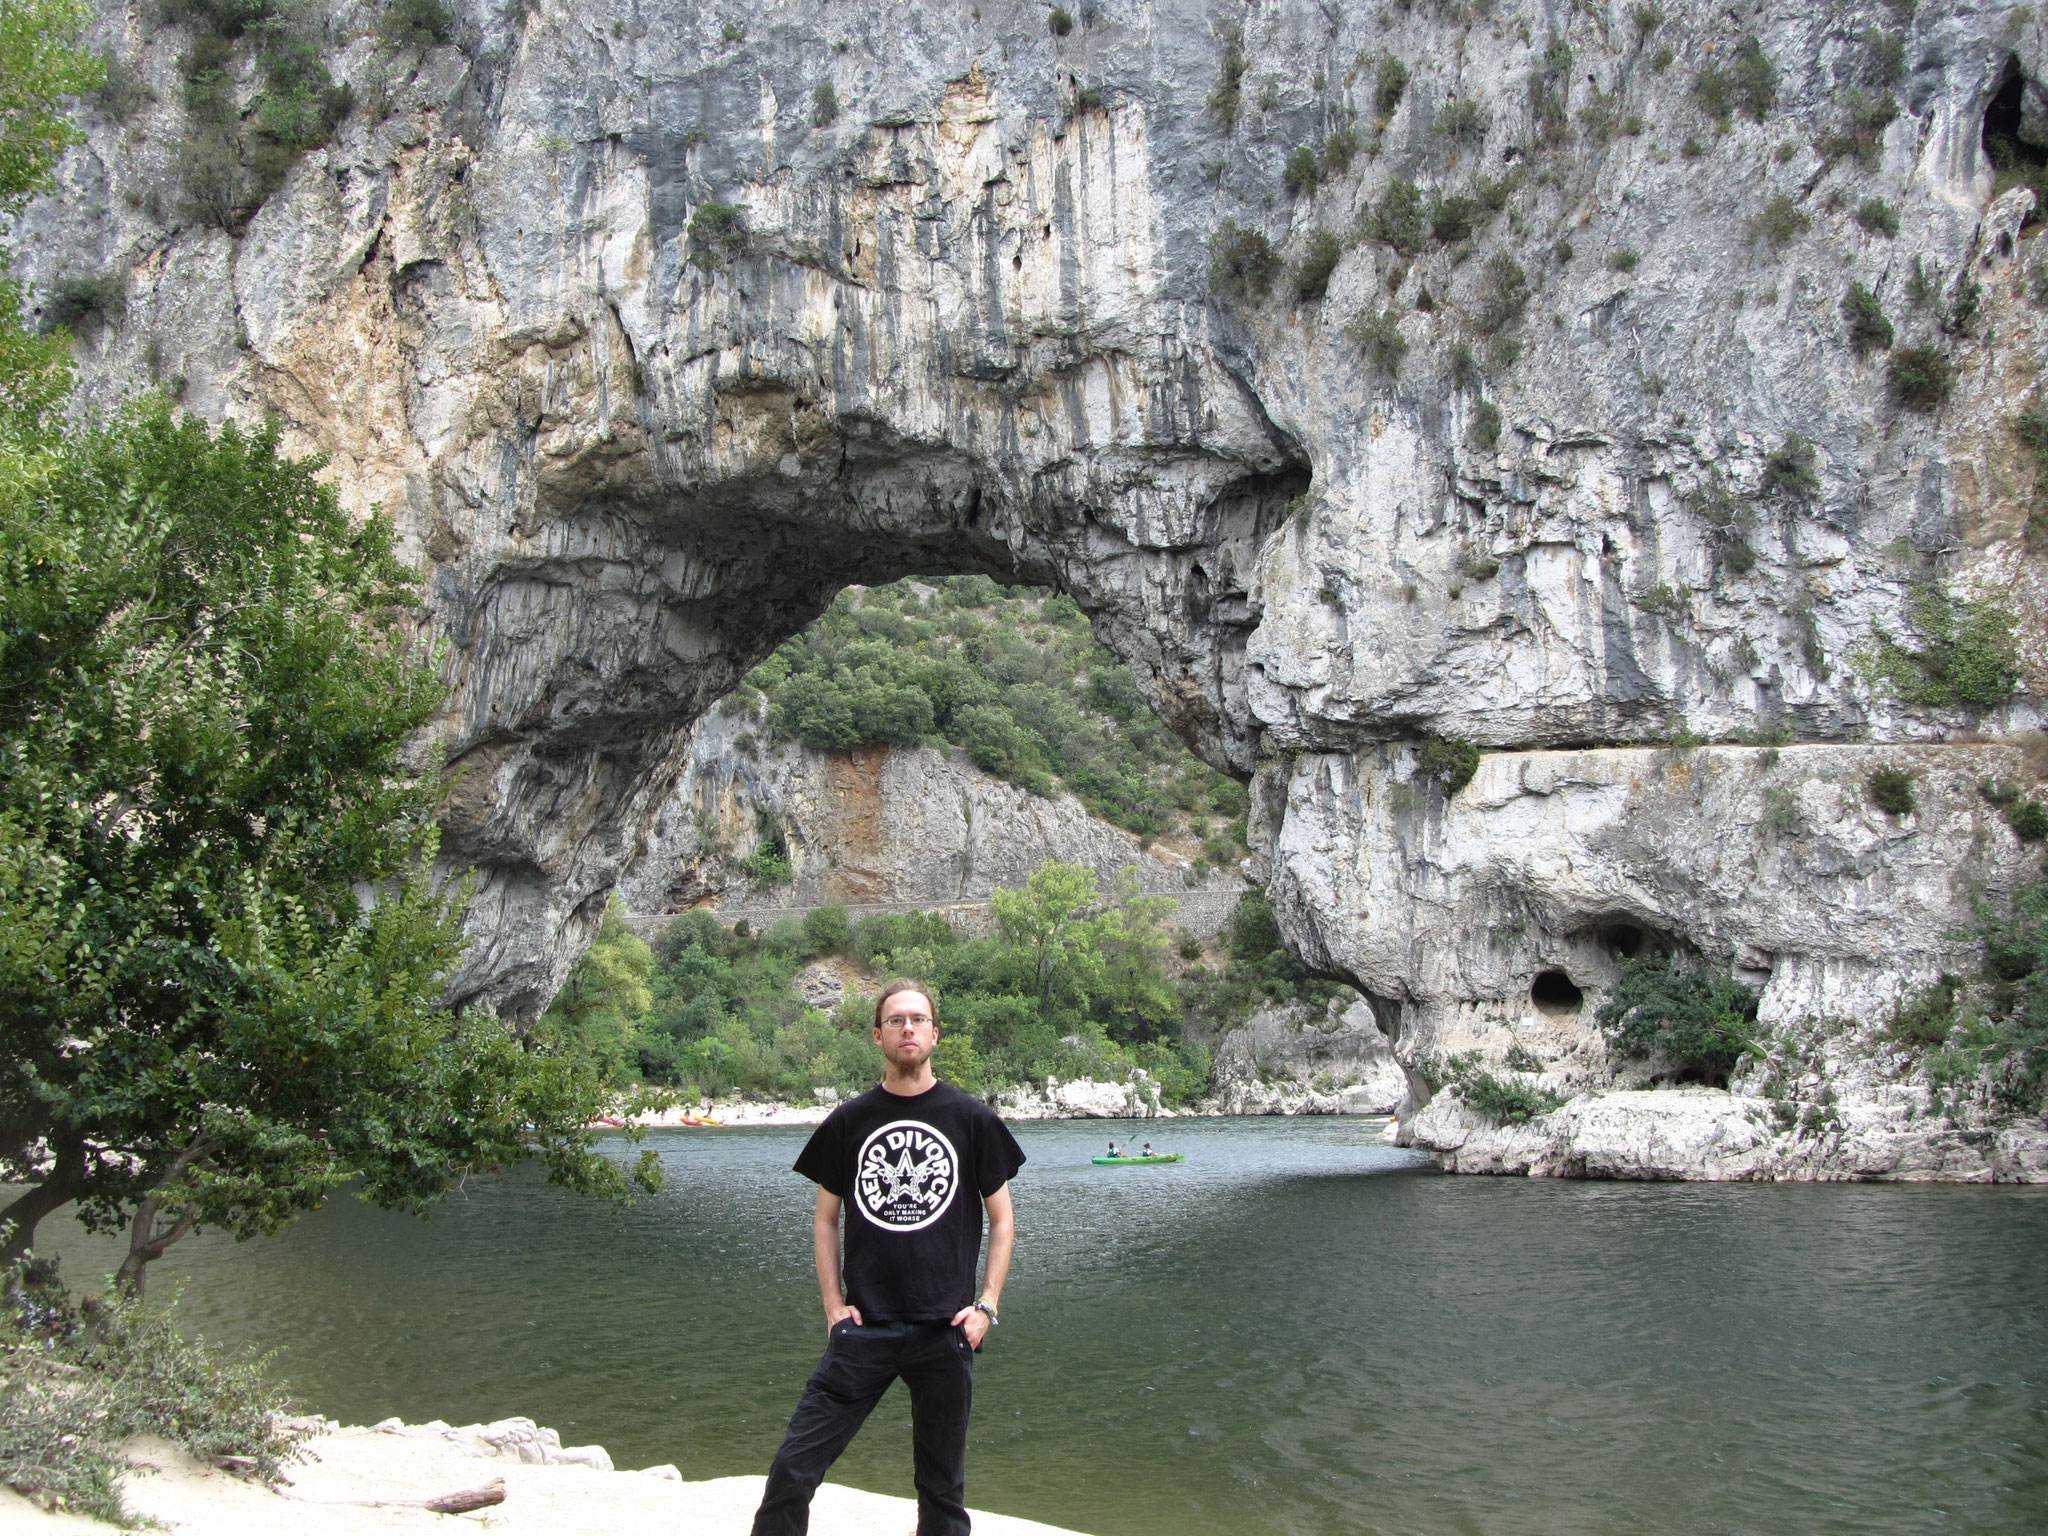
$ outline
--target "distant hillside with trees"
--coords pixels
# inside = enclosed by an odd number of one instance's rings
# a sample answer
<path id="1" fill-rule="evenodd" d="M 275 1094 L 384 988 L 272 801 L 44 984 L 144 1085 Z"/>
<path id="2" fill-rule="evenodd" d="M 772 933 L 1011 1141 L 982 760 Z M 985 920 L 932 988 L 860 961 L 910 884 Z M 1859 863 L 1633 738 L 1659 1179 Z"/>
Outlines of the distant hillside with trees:
<path id="1" fill-rule="evenodd" d="M 1245 788 L 1198 760 L 1151 714 L 1126 666 L 1095 642 L 1086 619 L 1070 598 L 1033 589 L 1000 587 L 983 575 L 845 591 L 821 618 L 756 669 L 734 707 L 746 708 L 765 696 L 770 732 L 818 751 L 843 751 L 866 744 L 958 746 L 984 771 L 1044 796 L 1071 791 L 1094 815 L 1145 837 L 1188 836 L 1201 846 L 1202 862 L 1226 866 L 1243 856 Z"/>

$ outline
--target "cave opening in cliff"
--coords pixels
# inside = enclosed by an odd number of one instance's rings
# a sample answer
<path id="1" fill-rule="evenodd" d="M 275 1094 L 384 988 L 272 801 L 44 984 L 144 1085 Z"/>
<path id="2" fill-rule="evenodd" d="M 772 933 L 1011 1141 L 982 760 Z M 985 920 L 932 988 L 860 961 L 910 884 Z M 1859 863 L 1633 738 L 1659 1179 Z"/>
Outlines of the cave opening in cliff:
<path id="1" fill-rule="evenodd" d="M 1601 941 L 1611 956 L 1617 960 L 1634 958 L 1642 949 L 1645 938 L 1643 930 L 1634 924 L 1618 922 L 1608 924 L 1601 932 Z"/>
<path id="2" fill-rule="evenodd" d="M 1981 143 L 1994 169 L 1994 198 L 2022 185 L 2034 191 L 2036 203 L 2023 222 L 2023 228 L 2040 223 L 2044 203 L 2048 203 L 2048 146 L 2027 134 L 2026 97 L 2028 82 L 2016 58 L 2008 60 L 2004 81 L 1993 94 L 1984 114 Z M 2032 126 L 2036 135 L 2044 131 L 2038 122 Z"/>
<path id="3" fill-rule="evenodd" d="M 1531 1001 L 1540 1013 L 1550 1016 L 1568 1016 L 1580 1012 L 1584 999 L 1583 992 L 1563 970 L 1549 969 L 1538 973 L 1533 980 L 1530 993 Z"/>

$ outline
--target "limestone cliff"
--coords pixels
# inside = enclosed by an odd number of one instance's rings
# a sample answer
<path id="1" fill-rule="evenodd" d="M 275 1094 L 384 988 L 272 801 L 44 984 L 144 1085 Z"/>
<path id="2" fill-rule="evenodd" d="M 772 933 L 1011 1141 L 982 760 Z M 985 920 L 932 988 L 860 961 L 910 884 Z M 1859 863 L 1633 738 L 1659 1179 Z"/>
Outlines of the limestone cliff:
<path id="1" fill-rule="evenodd" d="M 454 990 L 523 1021 L 542 1007 L 687 766 L 690 725 L 844 582 L 976 569 L 1069 591 L 1175 729 L 1254 788 L 1253 835 L 1289 934 L 1323 968 L 1362 986 L 1406 1059 L 1515 1034 L 1583 1087 L 1612 1079 L 1587 1031 L 1531 1001 L 1537 975 L 1562 970 L 1590 1009 L 1604 980 L 1603 936 L 1630 927 L 1746 971 L 1772 1016 L 1876 1021 L 1893 998 L 1947 966 L 1972 893 L 2009 887 L 2025 852 L 1966 786 L 2028 764 L 1956 733 L 2009 736 L 2039 721 L 2043 561 L 2027 547 L 2036 468 L 2005 423 L 2035 391 L 2047 286 L 2023 188 L 1998 197 L 1982 135 L 1992 105 L 2040 139 L 2048 21 L 2036 8 L 1443 5 L 1370 7 L 1099 0 L 1060 35 L 1035 3 L 642 8 L 626 0 L 458 5 L 449 45 L 385 47 L 366 5 L 336 11 L 325 41 L 362 106 L 232 235 L 179 213 L 180 37 L 137 3 L 103 10 L 99 40 L 137 63 L 158 99 L 124 123 L 101 120 L 24 223 L 20 272 L 45 292 L 64 271 L 123 273 L 127 315 L 80 342 L 90 401 L 176 373 L 190 411 L 285 421 L 294 447 L 325 452 L 349 501 L 389 507 L 430 569 L 429 620 L 447 643 L 447 851 L 480 870 L 472 956 Z M 1882 631 L 1909 641 L 1916 582 L 2017 614 L 2028 690 L 1985 711 L 1903 703 L 1855 661 Z M 1843 309 L 1852 282 L 1934 363 L 1900 387 Z M 1424 732 L 1498 749 L 1457 796 L 1414 770 Z M 1873 765 L 1898 761 L 1924 775 L 1917 814 L 1879 820 L 1852 792 Z M 1784 733 L 1798 749 L 1671 753 L 1663 742 Z M 1228 244 L 1225 298 L 1209 277 L 1218 232 Z"/>
<path id="2" fill-rule="evenodd" d="M 756 702 L 712 712 L 691 733 L 687 768 L 618 889 L 628 912 L 643 919 L 702 905 L 761 923 L 787 911 L 840 902 L 856 909 L 937 909 L 975 926 L 993 890 L 1019 887 L 1046 861 L 1087 865 L 1107 892 L 1126 869 L 1136 871 L 1142 890 L 1176 900 L 1172 924 L 1205 938 L 1215 932 L 1246 886 L 1237 875 L 1196 865 L 1192 857 L 1093 818 L 1073 795 L 1043 798 L 977 770 L 963 752 L 932 747 L 864 747 L 845 754 L 814 752 L 795 742 L 771 743 Z M 747 868 L 765 819 L 778 827 L 787 847 L 791 879 L 765 882 Z"/>

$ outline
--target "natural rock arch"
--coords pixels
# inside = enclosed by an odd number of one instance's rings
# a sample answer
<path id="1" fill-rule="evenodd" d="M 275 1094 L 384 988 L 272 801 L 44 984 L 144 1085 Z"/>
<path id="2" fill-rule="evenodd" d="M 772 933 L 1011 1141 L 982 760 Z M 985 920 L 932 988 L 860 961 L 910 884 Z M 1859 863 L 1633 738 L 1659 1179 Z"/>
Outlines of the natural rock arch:
<path id="1" fill-rule="evenodd" d="M 1983 114 L 2011 66 L 2043 78 L 2044 24 L 1926 10 L 1898 115 L 1866 151 L 1903 226 L 1895 241 L 1857 232 L 1847 164 L 1814 151 L 1843 111 L 1833 83 L 1866 69 L 1864 33 L 1798 15 L 1754 20 L 1780 82 L 1770 123 L 1734 117 L 1703 168 L 1671 149 L 1698 115 L 1689 75 L 1594 17 L 1349 12 L 1288 0 L 1245 17 L 1243 91 L 1219 106 L 1220 45 L 1195 0 L 1091 9 L 1069 39 L 1049 37 L 1037 6 L 751 9 L 752 42 L 722 36 L 714 16 L 589 4 L 458 8 L 457 47 L 401 55 L 389 115 L 355 114 L 234 237 L 149 214 L 148 183 L 177 132 L 177 39 L 110 2 L 97 41 L 141 57 L 159 86 L 148 135 L 101 123 L 23 228 L 29 281 L 84 263 L 128 271 L 128 318 L 82 348 L 88 395 L 106 402 L 169 356 L 200 414 L 281 417 L 295 446 L 322 451 L 352 505 L 385 504 L 429 569 L 429 623 L 447 641 L 447 852 L 479 870 L 472 955 L 454 993 L 523 1021 L 545 1004 L 667 791 L 689 723 L 846 582 L 972 569 L 1071 592 L 1174 729 L 1254 786 L 1252 832 L 1287 933 L 1316 967 L 1366 987 L 1408 1052 L 1505 1047 L 1539 971 L 1564 970 L 1594 998 L 1614 970 L 1599 928 L 1622 920 L 1769 979 L 1765 1013 L 1876 1016 L 1902 988 L 1950 963 L 1964 880 L 2009 881 L 2017 846 L 1973 796 L 1978 775 L 2021 771 L 2014 748 L 1940 744 L 1965 722 L 2015 731 L 2040 719 L 2030 695 L 1984 721 L 1900 706 L 1850 664 L 1878 627 L 1898 633 L 1911 582 L 1934 577 L 2012 605 L 2038 670 L 2044 583 L 2014 486 L 2034 470 L 1996 425 L 2014 406 L 1999 358 L 2044 347 L 2024 189 L 1991 201 Z M 1984 290 L 1945 413 L 1902 411 L 1840 335 L 1841 284 L 1867 282 L 1905 328 L 1910 256 Z M 1294 282 L 1317 233 L 1370 231 L 1394 179 L 1458 194 L 1543 159 L 1463 245 L 1350 244 L 1317 299 Z M 1266 300 L 1224 301 L 1209 290 L 1208 241 L 1226 217 L 1273 240 L 1280 277 Z M 1538 151 L 1528 72 L 1560 37 L 1576 51 L 1568 110 L 1632 114 Z M 1912 828 L 1872 818 L 1854 786 L 1884 752 L 1928 776 Z M 1738 40 L 1721 9 L 1682 3 L 1658 23 L 1682 56 Z M 1496 748 L 1452 795 L 1414 749 L 1425 732 Z M 1346 320 L 1391 308 L 1408 353 L 1396 374 L 1346 336 Z M 1413 73 L 1383 125 L 1366 59 L 1388 51 Z M 1652 744 L 1763 729 L 1801 745 L 1664 751 Z M 743 251 L 692 228 L 713 201 L 743 209 Z M 1296 148 L 1321 145 L 1319 185 L 1282 193 L 1281 165 Z M 1452 97 L 1486 105 L 1476 143 L 1435 129 Z M 1754 232 L 1769 194 L 1807 221 L 1782 246 Z M 366 77 L 376 45 L 351 31 L 331 57 Z M 1543 1050 L 1590 1053 L 1585 1010 Z M 1503 308 L 1498 256 L 1514 258 L 1525 303 Z M 841 114 L 813 121 L 812 85 L 830 78 Z"/>

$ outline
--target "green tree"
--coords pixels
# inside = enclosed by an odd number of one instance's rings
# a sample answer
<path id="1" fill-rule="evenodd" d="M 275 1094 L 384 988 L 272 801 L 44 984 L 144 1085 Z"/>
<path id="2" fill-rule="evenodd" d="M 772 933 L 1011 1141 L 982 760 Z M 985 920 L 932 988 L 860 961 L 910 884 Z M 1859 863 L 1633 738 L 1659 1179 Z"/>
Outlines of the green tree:
<path id="1" fill-rule="evenodd" d="M 352 526 L 316 469 L 279 455 L 275 431 L 213 433 L 156 405 L 133 411 L 108 428 L 0 444 L 0 1179 L 28 1186 L 0 1216 L 8 1258 L 30 1245 L 38 1219 L 72 1200 L 88 1227 L 130 1231 L 120 1283 L 139 1292 L 145 1266 L 198 1224 L 267 1234 L 351 1179 L 375 1202 L 421 1213 L 468 1170 L 538 1156 L 555 1179 L 586 1191 L 623 1194 L 625 1177 L 594 1149 L 588 1127 L 607 1090 L 594 1072 L 510 1037 L 495 1020 L 440 1011 L 440 985 L 460 954 L 460 892 L 433 888 L 433 784 L 403 770 L 399 751 L 440 700 L 432 658 L 411 638 L 415 580 L 397 561 L 386 521 Z"/>
<path id="2" fill-rule="evenodd" d="M 1050 1024 L 1063 1005 L 1074 1007 L 1084 998 L 1099 971 L 1100 959 L 1096 936 L 1084 914 L 1099 898 L 1097 878 L 1092 868 L 1048 862 L 1030 876 L 1022 890 L 1001 889 L 991 895 L 991 910 L 1003 938 L 1019 952 L 1042 1020 Z"/>
<path id="3" fill-rule="evenodd" d="M 1120 872 L 1112 896 L 1113 905 L 1097 918 L 1088 937 L 1100 961 L 1095 970 L 1094 1012 L 1113 1039 L 1128 1045 L 1172 1039 L 1179 1034 L 1180 997 L 1165 968 L 1170 942 L 1164 922 L 1176 905 L 1171 898 L 1143 896 L 1135 868 L 1127 867 Z"/>
<path id="4" fill-rule="evenodd" d="M 54 163 L 65 148 L 84 139 L 61 109 L 62 99 L 96 88 L 104 77 L 104 61 L 79 49 L 78 40 L 91 11 L 81 0 L 9 0 L 0 6 L 0 213 L 15 214 L 33 193 L 50 189 Z"/>
<path id="5" fill-rule="evenodd" d="M 1745 1054 L 1764 1055 L 1757 1038 L 1758 994 L 1724 971 L 1697 960 L 1655 955 L 1620 961 L 1618 980 L 1596 1017 L 1609 1045 L 1625 1056 L 1659 1058 L 1677 1068 L 1695 1068 L 1710 1074 L 1727 1074 Z"/>
<path id="6" fill-rule="evenodd" d="M 628 1057 L 637 1031 L 653 1003 L 650 979 L 655 963 L 653 952 L 628 926 L 616 896 L 607 907 L 598 935 L 543 1014 L 537 1034 L 550 1050 L 588 1065 L 607 1081 L 620 1082 L 634 1074 Z"/>

